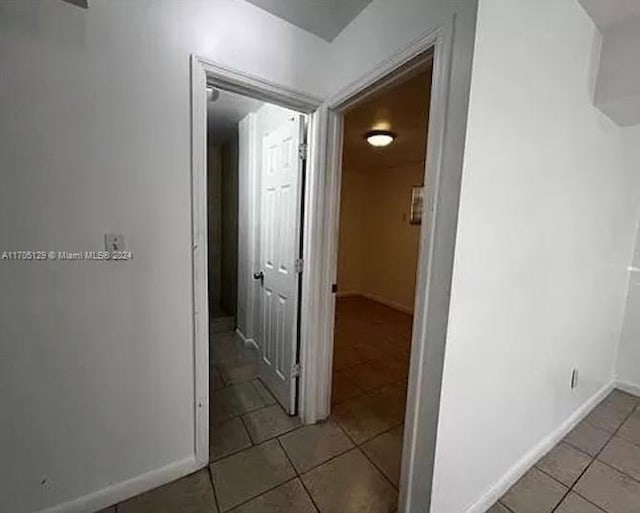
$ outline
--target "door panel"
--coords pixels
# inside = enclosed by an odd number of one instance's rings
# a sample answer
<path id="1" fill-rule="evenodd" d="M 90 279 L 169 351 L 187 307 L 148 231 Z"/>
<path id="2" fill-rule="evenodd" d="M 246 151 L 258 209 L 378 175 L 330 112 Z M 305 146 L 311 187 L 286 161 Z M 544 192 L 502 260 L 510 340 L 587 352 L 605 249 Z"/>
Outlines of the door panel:
<path id="1" fill-rule="evenodd" d="M 297 332 L 299 276 L 294 264 L 299 256 L 302 194 L 301 188 L 303 167 L 299 152 L 303 129 L 303 117 L 291 114 L 273 129 L 263 135 L 262 144 L 261 214 L 260 222 L 260 247 L 263 295 L 261 339 L 259 345 L 261 354 L 260 377 L 276 398 L 290 414 L 294 414 L 296 409 L 297 379 L 292 373 L 297 362 Z"/>

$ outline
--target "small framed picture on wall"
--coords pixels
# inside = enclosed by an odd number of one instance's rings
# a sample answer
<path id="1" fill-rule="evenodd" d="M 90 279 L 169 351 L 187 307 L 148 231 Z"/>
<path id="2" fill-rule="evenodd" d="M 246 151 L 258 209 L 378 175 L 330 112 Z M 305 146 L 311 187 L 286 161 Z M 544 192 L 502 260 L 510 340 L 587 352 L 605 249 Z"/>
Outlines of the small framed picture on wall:
<path id="1" fill-rule="evenodd" d="M 422 221 L 423 212 L 424 192 L 424 186 L 416 186 L 412 188 L 411 200 L 410 219 L 410 225 L 420 225 Z"/>

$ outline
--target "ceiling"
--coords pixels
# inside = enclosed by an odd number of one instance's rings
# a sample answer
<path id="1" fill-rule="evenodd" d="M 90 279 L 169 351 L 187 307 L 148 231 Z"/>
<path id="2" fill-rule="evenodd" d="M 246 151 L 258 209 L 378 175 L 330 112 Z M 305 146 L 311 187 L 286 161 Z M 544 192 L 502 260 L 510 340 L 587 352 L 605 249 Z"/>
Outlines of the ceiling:
<path id="1" fill-rule="evenodd" d="M 264 104 L 261 101 L 226 91 L 220 90 L 218 99 L 213 102 L 208 102 L 207 115 L 207 120 L 208 136 L 209 140 L 214 141 L 221 144 L 230 140 L 237 132 L 237 123 L 248 114 L 257 110 Z"/>
<path id="2" fill-rule="evenodd" d="M 583 7 L 591 17 L 596 25 L 601 29 L 605 29 L 620 22 L 640 17 L 640 0 L 579 0 Z"/>
<path id="3" fill-rule="evenodd" d="M 274 15 L 291 23 L 328 41 L 332 41 L 372 0 L 246 0 L 249 2 L 269 12 Z"/>
<path id="4" fill-rule="evenodd" d="M 390 168 L 425 161 L 431 80 L 431 65 L 407 80 L 382 91 L 347 112 L 344 119 L 344 143 L 343 168 L 347 171 L 357 171 L 364 172 L 372 168 Z M 385 148 L 375 148 L 368 144 L 364 136 L 368 131 L 377 128 L 390 130 L 397 134 L 397 139 Z"/>

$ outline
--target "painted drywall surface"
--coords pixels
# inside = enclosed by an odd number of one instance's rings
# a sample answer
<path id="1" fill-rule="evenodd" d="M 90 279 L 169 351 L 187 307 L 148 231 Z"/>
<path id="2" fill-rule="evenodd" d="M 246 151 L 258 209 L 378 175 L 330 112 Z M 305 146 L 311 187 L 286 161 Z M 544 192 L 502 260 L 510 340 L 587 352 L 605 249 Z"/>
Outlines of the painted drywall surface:
<path id="1" fill-rule="evenodd" d="M 337 278 L 338 294 L 361 294 L 363 290 L 363 284 L 365 280 L 365 265 L 367 254 L 365 228 L 365 203 L 367 192 L 367 177 L 364 173 L 344 168 L 342 176 L 341 189 L 339 238 L 338 245 L 338 261 Z"/>
<path id="2" fill-rule="evenodd" d="M 208 301 L 210 317 L 215 317 L 220 310 L 221 296 L 221 267 L 220 263 L 221 257 L 221 173 L 222 166 L 220 146 L 213 146 L 209 145 L 207 149 L 207 186 L 208 246 Z"/>
<path id="3" fill-rule="evenodd" d="M 469 38 L 473 38 L 475 30 L 475 15 L 477 2 L 468 0 L 402 0 L 402 2 L 393 2 L 386 0 L 373 0 L 334 40 L 332 46 L 333 63 L 331 67 L 333 73 L 329 91 L 335 93 L 368 73 L 386 59 L 403 50 L 414 41 L 452 21 L 455 14 L 457 27 L 454 39 L 454 65 L 455 73 L 462 70 L 457 68 L 469 46 Z M 464 86 L 462 80 L 457 86 Z"/>
<path id="4" fill-rule="evenodd" d="M 424 162 L 397 168 L 370 169 L 365 171 L 344 170 L 342 183 L 338 265 L 338 292 L 361 294 L 407 311 L 413 311 L 415 291 L 415 279 L 419 242 L 420 227 L 409 223 L 412 187 L 422 185 L 424 176 Z"/>
<path id="5" fill-rule="evenodd" d="M 625 22 L 617 24 L 607 28 L 603 31 L 603 41 L 597 81 L 595 99 L 596 105 L 621 126 L 631 126 L 640 123 L 640 68 L 638 64 L 640 56 L 640 20 L 636 17 Z"/>
<path id="6" fill-rule="evenodd" d="M 209 287 L 209 312 L 210 318 L 229 316 L 235 316 L 237 304 L 238 226 L 238 141 L 233 139 L 221 145 L 208 147 L 208 173 L 207 177 L 208 197 L 208 265 Z"/>
<path id="7" fill-rule="evenodd" d="M 640 271 L 640 228 L 639 224 L 635 242 L 635 249 L 630 260 L 630 267 L 628 277 L 628 289 L 624 320 L 617 361 L 617 380 L 635 390 L 640 392 Z M 625 146 L 625 154 L 627 158 L 627 164 L 631 173 L 637 173 L 640 166 L 640 126 L 638 127 L 628 128 L 623 131 L 623 138 Z"/>
<path id="8" fill-rule="evenodd" d="M 599 32 L 577 3 L 569 0 L 513 1 L 481 0 L 479 8 L 453 282 L 436 455 L 433 510 L 439 513 L 462 513 L 475 504 L 519 462 L 527 452 L 561 426 L 591 396 L 612 381 L 626 289 L 626 272 L 637 222 L 638 189 L 637 174 L 624 164 L 621 130 L 594 107 L 588 86 Z M 578 390 L 569 390 L 571 368 L 581 370 Z"/>
<path id="9" fill-rule="evenodd" d="M 329 44 L 244 2 L 235 0 L 95 0 L 86 11 L 59 1 L 0 1 L 0 60 L 4 69 L 0 83 L 0 167 L 4 181 L 0 191 L 0 244 L 3 249 L 101 250 L 105 231 L 121 233 L 134 256 L 133 262 L 0 262 L 0 448 L 3 464 L 0 474 L 1 510 L 16 513 L 40 511 L 193 456 L 194 448 L 190 162 L 190 53 L 196 53 L 220 63 L 314 94 L 322 94 L 324 69 L 307 64 L 324 60 Z"/>
<path id="10" fill-rule="evenodd" d="M 415 291 L 415 279 L 419 244 L 420 226 L 410 224 L 411 191 L 414 186 L 421 186 L 424 178 L 424 163 L 420 162 L 415 164 L 398 168 L 372 170 L 374 175 L 369 183 L 368 203 L 365 229 L 369 243 L 369 256 L 367 267 L 367 276 L 372 278 L 364 280 L 363 287 L 365 294 L 397 306 L 406 311 L 413 311 Z"/>
<path id="11" fill-rule="evenodd" d="M 256 215 L 257 171 L 256 167 L 257 159 L 255 143 L 257 138 L 256 121 L 256 113 L 250 113 L 238 123 L 239 134 L 238 143 L 238 280 L 236 324 L 242 335 L 248 339 L 253 339 L 254 333 L 256 282 L 253 278 L 253 272 L 257 269 L 256 252 Z"/>
<path id="12" fill-rule="evenodd" d="M 238 141 L 237 135 L 222 147 L 222 166 L 221 187 L 222 197 L 221 220 L 221 289 L 220 306 L 223 313 L 235 316 L 237 307 L 237 290 L 238 284 L 237 280 L 238 250 Z"/>

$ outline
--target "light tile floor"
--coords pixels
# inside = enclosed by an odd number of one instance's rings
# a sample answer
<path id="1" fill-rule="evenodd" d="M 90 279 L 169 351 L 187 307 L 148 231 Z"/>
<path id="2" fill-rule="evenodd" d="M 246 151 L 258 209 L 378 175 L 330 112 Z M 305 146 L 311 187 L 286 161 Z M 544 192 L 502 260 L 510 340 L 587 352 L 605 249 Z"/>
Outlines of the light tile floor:
<path id="1" fill-rule="evenodd" d="M 211 349 L 211 440 L 209 468 L 196 473 L 112 507 L 103 513 L 376 513 L 391 513 L 396 510 L 411 328 L 411 317 L 367 300 L 353 299 L 339 300 L 336 313 L 335 368 L 333 395 L 333 415 L 329 421 L 311 426 L 301 426 L 298 419 L 287 415 L 258 378 L 257 357 L 234 333 L 215 334 Z"/>
<path id="2" fill-rule="evenodd" d="M 312 426 L 301 426 L 296 418 L 289 417 L 257 378 L 256 356 L 232 334 L 217 335 L 212 348 L 215 362 L 211 370 L 212 419 L 211 464 L 208 468 L 107 509 L 103 513 L 390 513 L 396 510 L 411 325 L 410 317 L 368 301 L 356 298 L 339 300 L 336 318 L 335 363 L 332 418 L 327 422 Z M 488 513 L 640 513 L 640 398 L 616 390 L 502 497 Z"/>
<path id="3" fill-rule="evenodd" d="M 598 406 L 570 433 L 517 482 L 489 511 L 489 513 L 639 513 L 640 507 L 640 398 L 615 390 Z"/>

